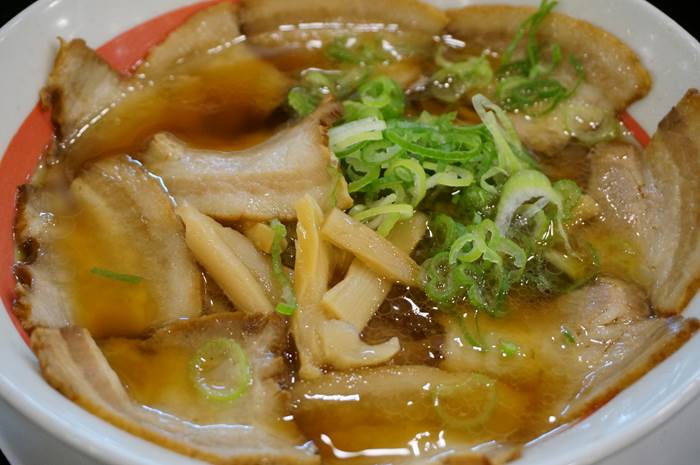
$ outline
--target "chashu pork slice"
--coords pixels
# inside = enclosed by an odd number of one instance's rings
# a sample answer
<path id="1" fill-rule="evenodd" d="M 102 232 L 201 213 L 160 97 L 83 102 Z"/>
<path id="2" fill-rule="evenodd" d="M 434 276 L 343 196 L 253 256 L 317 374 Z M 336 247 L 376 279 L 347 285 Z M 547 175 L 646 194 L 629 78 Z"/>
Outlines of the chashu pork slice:
<path id="1" fill-rule="evenodd" d="M 191 63 L 208 54 L 216 53 L 218 49 L 230 47 L 237 40 L 241 38 L 237 5 L 224 1 L 202 10 L 196 13 L 175 29 L 160 43 L 151 49 L 143 60 L 134 70 L 134 75 L 139 78 L 154 79 L 168 73 L 177 72 L 183 68 L 192 67 Z"/>
<path id="2" fill-rule="evenodd" d="M 356 0 L 352 1 L 334 0 L 304 0 L 291 2 L 284 0 L 242 1 L 241 12 L 241 27 L 247 38 L 248 42 L 263 49 L 281 70 L 301 72 L 309 62 L 315 63 L 322 68 L 333 69 L 338 65 L 332 54 L 325 53 L 324 47 L 334 43 L 356 44 L 368 44 L 383 56 L 373 67 L 372 75 L 386 75 L 396 80 L 405 89 L 422 81 L 421 62 L 432 59 L 437 37 L 447 23 L 447 17 L 443 11 L 418 0 Z"/>
<path id="3" fill-rule="evenodd" d="M 296 383 L 293 390 L 296 420 L 303 432 L 309 437 L 315 439 L 328 463 L 339 463 L 334 452 L 343 451 L 344 459 L 353 465 L 368 465 L 380 463 L 416 464 L 500 464 L 519 456 L 519 447 L 510 441 L 511 432 L 527 417 L 532 406 L 529 396 L 495 379 L 476 373 L 451 373 L 438 368 L 420 365 L 403 365 L 360 369 L 342 372 L 330 372 L 311 380 L 302 380 Z M 371 449 L 372 455 L 362 454 Z"/>
<path id="4" fill-rule="evenodd" d="M 227 1 L 200 11 L 174 31 L 160 44 L 153 48 L 132 76 L 121 75 L 80 39 L 62 42 L 48 80 L 41 94 L 44 108 L 50 109 L 58 137 L 57 156 L 65 160 L 71 172 L 76 172 L 85 161 L 102 156 L 142 150 L 141 142 L 159 131 L 170 131 L 190 137 L 202 137 L 202 133 L 211 134 L 218 141 L 265 120 L 285 99 L 291 81 L 271 64 L 261 59 L 242 41 L 238 23 L 238 7 Z"/>
<path id="5" fill-rule="evenodd" d="M 31 336 L 32 347 L 38 357 L 43 375 L 61 393 L 95 415 L 131 433 L 170 449 L 213 464 L 228 465 L 280 464 L 301 465 L 320 463 L 313 447 L 307 443 L 292 423 L 281 418 L 287 414 L 289 394 L 278 384 L 287 380 L 288 374 L 280 353 L 285 341 L 284 325 L 277 319 L 248 319 L 241 314 L 226 313 L 174 324 L 158 331 L 146 340 L 109 339 L 96 343 L 87 330 L 81 328 L 37 329 Z M 247 387 L 239 397 L 230 399 L 208 398 L 199 390 L 192 364 L 200 363 L 205 357 L 211 368 L 200 377 L 215 384 L 219 374 L 223 385 L 248 380 Z M 240 378 L 240 356 L 216 349 L 236 345 L 247 360 L 248 378 Z M 201 352 L 207 345 L 214 348 Z"/>
<path id="6" fill-rule="evenodd" d="M 640 282 L 647 287 L 655 311 L 668 314 L 680 313 L 695 294 L 700 284 L 700 180 L 697 175 L 700 170 L 700 95 L 697 90 L 690 90 L 661 122 L 650 144 L 640 155 L 634 146 L 617 143 L 596 147 L 591 156 L 592 169 L 589 184 L 589 192 L 601 206 L 601 218 L 610 230 L 617 231 L 621 238 L 631 244 L 638 255 Z"/>
<path id="7" fill-rule="evenodd" d="M 66 140 L 75 134 L 93 118 L 122 97 L 126 89 L 124 83 L 125 78 L 116 71 L 81 39 L 75 39 L 68 42 L 62 40 L 46 84 L 41 91 L 41 103 L 44 108 L 50 108 L 53 123 L 59 140 Z"/>
<path id="8" fill-rule="evenodd" d="M 230 152 L 194 149 L 169 134 L 158 134 L 146 152 L 140 157 L 149 170 L 160 176 L 176 199 L 186 201 L 203 213 L 221 220 L 243 220 L 266 221 L 272 219 L 293 220 L 297 217 L 293 206 L 308 193 L 325 211 L 335 206 L 344 210 L 352 205 L 345 181 L 338 171 L 337 161 L 327 147 L 326 127 L 339 115 L 340 108 L 337 104 L 328 102 L 294 126 L 282 130 L 266 141 L 248 149 Z"/>
<path id="9" fill-rule="evenodd" d="M 441 367 L 452 372 L 482 372 L 509 383 L 528 386 L 535 392 L 543 393 L 538 413 L 531 416 L 530 432 L 542 433 L 552 428 L 550 414 L 560 423 L 588 414 L 613 397 L 683 345 L 700 327 L 698 320 L 673 316 L 668 318 L 654 317 L 642 291 L 636 286 L 611 278 L 599 278 L 587 286 L 546 301 L 511 301 L 511 314 L 506 321 L 481 316 L 478 334 L 469 318 L 461 322 L 455 320 L 446 322 L 447 331 Z M 465 334 L 471 333 L 483 347 L 474 347 Z M 504 341 L 513 347 L 506 352 Z"/>
<path id="10" fill-rule="evenodd" d="M 66 42 L 61 39 L 52 70 L 41 93 L 41 104 L 52 111 L 52 119 L 60 139 L 64 140 L 74 135 L 113 104 L 125 96 L 130 87 L 139 82 L 117 72 L 80 38 Z M 195 14 L 176 29 L 161 43 L 150 50 L 146 58 L 135 70 L 135 75 L 141 79 L 151 79 L 166 72 L 172 67 L 187 61 L 190 57 L 200 55 L 215 47 L 224 45 L 240 35 L 236 10 L 230 3 L 222 3 Z"/>
<path id="11" fill-rule="evenodd" d="M 615 36 L 588 22 L 557 13 L 551 13 L 542 21 L 537 39 L 547 47 L 552 44 L 559 44 L 564 58 L 571 54 L 579 60 L 585 72 L 585 80 L 569 100 L 560 104 L 554 111 L 542 116 L 529 116 L 522 114 L 512 114 L 515 126 L 524 143 L 532 149 L 546 155 L 554 155 L 570 141 L 572 129 L 566 115 L 593 119 L 589 122 L 605 124 L 602 115 L 614 118 L 616 114 L 625 110 L 630 104 L 646 95 L 651 87 L 651 77 L 635 52 Z M 521 23 L 537 10 L 532 7 L 497 5 L 476 5 L 448 11 L 450 22 L 446 29 L 449 34 L 466 42 L 471 51 L 487 50 L 498 53 L 504 52 L 513 39 Z M 574 86 L 578 76 L 575 69 L 564 61 L 554 76 L 570 89 Z M 524 39 L 515 56 L 524 55 Z"/>
<path id="12" fill-rule="evenodd" d="M 15 233 L 17 241 L 28 253 L 15 269 L 18 281 L 15 309 L 25 327 L 30 330 L 39 326 L 56 328 L 73 325 L 85 326 L 97 337 L 120 335 L 136 335 L 150 328 L 172 320 L 198 316 L 202 309 L 202 276 L 185 243 L 183 226 L 176 214 L 171 200 L 159 182 L 138 163 L 124 155 L 104 159 L 89 165 L 69 185 L 57 175 L 61 168 L 50 167 L 39 173 L 34 183 L 23 186 L 19 199 Z"/>
<path id="13" fill-rule="evenodd" d="M 294 2 L 283 0 L 244 0 L 241 12 L 242 29 L 248 35 L 253 36 L 261 33 L 275 31 L 285 25 L 308 24 L 307 28 L 311 29 L 315 23 L 320 27 L 333 28 L 333 23 L 357 24 L 374 25 L 374 29 L 384 26 L 388 29 L 413 30 L 431 36 L 438 36 L 448 21 L 443 11 L 417 0 L 357 0 L 353 1 L 333 0 L 302 0 Z"/>

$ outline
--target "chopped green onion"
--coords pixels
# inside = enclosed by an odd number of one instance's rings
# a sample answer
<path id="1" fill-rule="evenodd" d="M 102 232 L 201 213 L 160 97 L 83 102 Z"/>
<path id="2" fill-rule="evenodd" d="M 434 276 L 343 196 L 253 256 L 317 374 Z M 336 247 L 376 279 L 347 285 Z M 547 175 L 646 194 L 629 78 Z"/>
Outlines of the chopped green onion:
<path id="1" fill-rule="evenodd" d="M 536 40 L 536 35 L 540 25 L 545 18 L 556 6 L 558 2 L 551 0 L 542 0 L 537 11 L 520 24 L 514 38 L 505 51 L 502 56 L 501 61 L 502 67 L 510 63 L 511 58 L 518 45 L 527 32 L 528 35 L 527 56 L 531 63 L 537 63 L 538 48 Z"/>
<path id="2" fill-rule="evenodd" d="M 332 95 L 339 99 L 349 96 L 369 77 L 369 71 L 363 67 L 357 67 L 342 73 L 331 71 L 311 69 L 302 73 L 299 83 L 290 89 L 287 98 L 288 105 L 300 116 L 306 116 L 315 110 L 325 96 Z"/>
<path id="3" fill-rule="evenodd" d="M 545 114 L 552 110 L 562 100 L 569 94 L 569 90 L 562 85 L 558 80 L 550 79 L 530 79 L 519 77 L 509 77 L 501 80 L 497 87 L 496 94 L 504 109 L 510 111 L 531 107 L 539 102 L 550 102 L 539 114 Z"/>
<path id="4" fill-rule="evenodd" d="M 293 315 L 296 310 L 296 305 L 292 305 L 284 303 L 278 303 L 275 308 L 276 311 L 281 314 L 286 316 L 290 316 Z"/>
<path id="5" fill-rule="evenodd" d="M 468 230 L 453 243 L 450 249 L 449 258 L 450 265 L 458 262 L 456 261 L 471 263 L 481 258 L 497 265 L 501 265 L 502 261 L 500 256 L 491 246 L 496 244 L 500 238 L 500 234 L 495 224 L 490 219 L 486 219 L 479 224 L 468 228 Z M 468 245 L 471 247 L 465 251 L 464 248 Z"/>
<path id="6" fill-rule="evenodd" d="M 456 187 L 466 187 L 470 185 L 474 182 L 474 177 L 471 171 L 457 166 L 448 166 L 442 171 L 436 173 L 428 178 L 426 185 L 427 189 L 431 189 L 437 186 Z"/>
<path id="7" fill-rule="evenodd" d="M 388 176 L 395 176 L 403 182 L 410 184 L 407 190 L 411 195 L 410 203 L 415 207 L 422 201 L 426 194 L 427 188 L 427 181 L 426 174 L 420 163 L 414 159 L 410 158 L 406 158 L 393 161 L 388 167 L 385 173 Z"/>
<path id="8" fill-rule="evenodd" d="M 422 279 L 425 293 L 434 302 L 446 304 L 452 303 L 458 296 L 461 292 L 460 285 L 454 278 L 453 270 L 449 262 L 449 254 L 446 252 L 440 252 L 424 262 L 422 266 Z"/>
<path id="9" fill-rule="evenodd" d="M 328 131 L 329 143 L 330 149 L 337 153 L 345 150 L 349 147 L 361 142 L 370 141 L 382 140 L 383 136 L 382 133 L 387 127 L 385 122 L 375 117 L 368 117 L 363 119 L 351 122 L 332 128 Z"/>
<path id="10" fill-rule="evenodd" d="M 446 311 L 463 302 L 497 317 L 504 315 L 506 298 L 511 287 L 516 283 L 540 285 L 539 281 L 531 279 L 533 266 L 550 271 L 543 254 L 563 239 L 568 254 L 571 250 L 563 225 L 565 210 L 577 200 L 575 183 L 561 182 L 553 186 L 523 146 L 506 112 L 482 95 L 475 95 L 472 101 L 483 125 L 460 125 L 455 123 L 456 113 L 448 113 L 437 116 L 424 112 L 417 118 L 404 118 L 405 98 L 398 85 L 387 77 L 378 77 L 364 82 L 351 98 L 343 102 L 346 113 L 341 123 L 329 131 L 329 146 L 339 160 L 354 202 L 350 215 L 386 237 L 398 221 L 409 218 L 426 202 L 437 202 L 441 211 L 451 213 L 433 215 L 429 226 L 430 236 L 415 254 L 422 259 L 421 280 L 426 296 Z M 547 65 L 538 62 L 537 74 L 547 72 Z M 318 85 L 323 84 L 323 78 L 313 78 Z M 552 54 L 560 53 L 557 47 L 553 47 Z"/>
<path id="11" fill-rule="evenodd" d="M 431 217 L 428 227 L 433 241 L 432 249 L 435 251 L 448 251 L 451 246 L 463 231 L 464 227 L 448 215 L 439 213 Z"/>
<path id="12" fill-rule="evenodd" d="M 216 338 L 208 341 L 197 351 L 190 363 L 190 377 L 198 391 L 207 399 L 222 402 L 231 402 L 241 397 L 247 390 L 252 383 L 252 372 L 245 352 L 237 342 L 229 338 Z"/>
<path id="13" fill-rule="evenodd" d="M 402 151 L 400 147 L 385 140 L 382 141 L 370 142 L 361 150 L 361 157 L 364 162 L 372 164 L 379 165 L 386 163 L 398 156 L 400 156 Z"/>
<path id="14" fill-rule="evenodd" d="M 432 95 L 436 98 L 445 102 L 452 103 L 457 101 L 470 91 L 482 88 L 488 85 L 493 79 L 493 72 L 486 57 L 471 57 L 466 60 L 455 63 L 446 60 L 443 55 L 443 50 L 440 50 L 436 57 L 436 62 L 441 68 L 430 77 L 431 86 L 430 90 Z"/>
<path id="15" fill-rule="evenodd" d="M 330 59 L 340 63 L 361 64 L 373 64 L 391 59 L 391 55 L 384 50 L 380 39 L 368 40 L 363 38 L 353 37 L 341 36 L 335 38 L 326 49 L 326 54 Z"/>
<path id="16" fill-rule="evenodd" d="M 402 220 L 412 217 L 414 213 L 414 210 L 412 206 L 408 204 L 391 204 L 387 205 L 383 205 L 362 210 L 351 215 L 356 221 L 363 221 L 377 216 L 389 214 L 398 214 Z"/>
<path id="17" fill-rule="evenodd" d="M 571 89 L 567 89 L 561 82 L 551 77 L 562 61 L 562 54 L 560 44 L 552 44 L 550 48 L 551 62 L 545 63 L 541 62 L 542 48 L 537 41 L 537 33 L 542 23 L 557 4 L 557 1 L 543 0 L 536 12 L 521 23 L 512 41 L 502 55 L 501 65 L 497 72 L 497 78 L 496 97 L 502 107 L 508 111 L 524 110 L 533 115 L 532 109 L 538 109 L 534 116 L 545 114 L 553 110 L 559 103 L 572 95 L 578 88 L 584 77 L 583 66 L 573 55 L 569 57 L 569 62 L 576 72 L 577 76 L 577 81 Z M 527 34 L 527 39 L 525 48 L 526 58 L 512 62 L 512 57 L 520 43 Z"/>
<path id="18" fill-rule="evenodd" d="M 581 142 L 587 145 L 591 146 L 604 141 L 612 140 L 618 137 L 622 132 L 621 122 L 617 119 L 612 109 L 604 109 L 587 103 L 572 101 L 565 108 L 565 123 L 567 132 Z"/>
<path id="19" fill-rule="evenodd" d="M 543 251 L 542 256 L 546 261 L 557 269 L 561 271 L 575 283 L 581 283 L 586 281 L 596 273 L 598 268 L 597 263 L 597 257 L 594 251 L 588 256 L 581 256 L 571 253 L 563 253 L 551 248 Z"/>
<path id="20" fill-rule="evenodd" d="M 574 209 L 579 205 L 582 195 L 582 190 L 574 181 L 565 179 L 554 182 L 551 186 L 561 195 L 563 208 L 562 217 L 566 222 L 572 218 Z"/>
<path id="21" fill-rule="evenodd" d="M 93 267 L 90 271 L 90 273 L 106 278 L 131 284 L 137 284 L 141 282 L 144 278 L 140 276 L 120 273 L 97 267 Z"/>
<path id="22" fill-rule="evenodd" d="M 503 357 L 512 357 L 518 354 L 520 349 L 518 345 L 511 341 L 503 339 L 499 340 L 499 348 Z"/>
<path id="23" fill-rule="evenodd" d="M 288 94 L 288 103 L 295 112 L 301 116 L 305 116 L 313 112 L 317 108 L 321 101 L 321 97 L 302 87 L 297 86 L 291 89 Z"/>
<path id="24" fill-rule="evenodd" d="M 455 384 L 438 384 L 433 393 L 433 404 L 437 414 L 448 427 L 467 430 L 481 426 L 490 420 L 497 404 L 497 397 L 496 382 L 493 378 L 477 373 L 468 373 L 462 382 Z"/>
<path id="25" fill-rule="evenodd" d="M 375 108 L 381 111 L 385 119 L 396 118 L 402 116 L 405 107 L 403 91 L 399 85 L 393 80 L 385 76 L 381 76 L 371 80 L 361 86 L 358 91 L 361 102 L 368 107 Z"/>
<path id="26" fill-rule="evenodd" d="M 354 121 L 372 117 L 378 119 L 383 119 L 383 115 L 380 109 L 374 108 L 355 101 L 343 101 L 344 117 L 343 121 Z"/>
<path id="27" fill-rule="evenodd" d="M 338 186 L 342 178 L 342 174 L 336 166 L 330 165 L 327 167 L 327 171 L 333 182 L 333 187 L 329 194 L 330 200 L 330 204 L 331 208 L 336 208 L 337 204 L 337 192 Z"/>
<path id="28" fill-rule="evenodd" d="M 553 204 L 557 207 L 558 216 L 563 214 L 563 203 L 561 194 L 553 188 L 548 178 L 541 172 L 534 170 L 525 170 L 515 173 L 505 184 L 497 207 L 496 224 L 503 236 L 507 235 L 512 220 L 517 210 L 525 203 L 535 198 L 541 198 Z"/>
<path id="29" fill-rule="evenodd" d="M 358 171 L 362 169 L 366 170 L 362 176 L 352 181 L 348 185 L 348 190 L 352 195 L 352 193 L 362 191 L 368 187 L 372 183 L 379 179 L 381 170 L 380 166 L 376 165 L 364 165 L 358 166 L 360 163 L 354 163 L 357 167 Z"/>
<path id="30" fill-rule="evenodd" d="M 566 327 L 562 326 L 561 329 L 561 333 L 566 340 L 568 342 L 572 344 L 576 344 L 576 340 L 574 336 L 570 330 Z"/>
<path id="31" fill-rule="evenodd" d="M 483 146 L 483 135 L 479 126 L 467 127 L 454 126 L 446 131 L 441 126 L 403 121 L 392 121 L 385 133 L 386 139 L 398 145 L 405 150 L 419 157 L 433 160 L 449 162 L 466 162 L 477 156 Z"/>
<path id="32" fill-rule="evenodd" d="M 284 315 L 289 315 L 293 314 L 297 306 L 296 299 L 292 285 L 286 272 L 283 267 L 281 258 L 282 248 L 282 242 L 285 238 L 287 233 L 286 228 L 279 220 L 273 219 L 270 224 L 274 234 L 271 249 L 271 265 L 273 277 L 280 289 L 281 296 L 281 300 L 276 307 L 277 312 Z"/>
<path id="33" fill-rule="evenodd" d="M 328 46 L 326 50 L 326 55 L 333 60 L 340 62 L 357 63 L 362 60 L 357 58 L 357 54 L 352 52 L 350 44 L 348 42 L 353 39 L 344 37 L 336 37 Z"/>
<path id="34" fill-rule="evenodd" d="M 466 326 L 466 314 L 456 315 L 454 317 L 460 330 L 462 338 L 474 348 L 476 348 L 481 352 L 488 352 L 488 346 L 483 341 L 479 326 L 479 320 L 480 312 L 474 312 L 473 315 L 475 335 L 474 337 Z"/>
<path id="35" fill-rule="evenodd" d="M 497 166 L 495 166 L 490 168 L 481 176 L 479 185 L 483 189 L 488 192 L 493 194 L 497 194 L 498 190 L 495 185 L 489 183 L 488 181 L 497 177 L 498 176 L 508 176 L 508 172 Z"/>
<path id="36" fill-rule="evenodd" d="M 527 153 L 524 148 L 510 120 L 504 111 L 484 96 L 479 94 L 473 97 L 472 101 L 475 109 L 492 136 L 498 153 L 498 167 L 511 175 L 521 170 L 534 167 L 535 163 Z"/>

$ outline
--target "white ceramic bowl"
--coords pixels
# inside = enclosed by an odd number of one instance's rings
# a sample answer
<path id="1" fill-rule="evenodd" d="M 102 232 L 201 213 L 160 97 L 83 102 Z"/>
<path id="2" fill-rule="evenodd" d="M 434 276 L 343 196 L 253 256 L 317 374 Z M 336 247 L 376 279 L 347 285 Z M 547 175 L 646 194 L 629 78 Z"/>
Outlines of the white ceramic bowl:
<path id="1" fill-rule="evenodd" d="M 193 465 L 199 462 L 161 448 L 122 431 L 84 411 L 51 388 L 40 376 L 35 360 L 4 309 L 0 311 L 0 444 L 12 461 L 17 454 L 25 464 Z M 92 46 L 98 46 L 120 33 L 164 12 L 189 4 L 192 0 L 39 0 L 0 30 L 0 62 L 3 70 L 0 74 L 0 153 L 4 153 L 14 134 L 37 101 L 37 94 L 47 76 L 56 48 L 56 37 L 82 37 Z M 580 465 L 593 463 L 628 445 L 658 426 L 677 412 L 700 392 L 700 337 L 695 337 L 680 350 L 598 411 L 575 426 L 529 448 L 517 465 Z M 700 44 L 675 23 L 648 3 L 639 0 L 562 0 L 559 10 L 599 25 L 617 35 L 635 49 L 652 73 L 655 83 L 651 93 L 629 111 L 649 133 L 653 133 L 658 122 L 689 87 L 700 87 Z M 485 2 L 464 0 L 433 0 L 438 6 L 446 7 Z M 8 220 L 14 212 L 0 211 L 1 234 L 9 235 Z M 700 299 L 695 298 L 685 313 L 700 318 Z M 15 186 L 0 185 L 0 195 L 11 195 Z M 517 0 L 506 3 L 536 4 L 536 1 Z"/>

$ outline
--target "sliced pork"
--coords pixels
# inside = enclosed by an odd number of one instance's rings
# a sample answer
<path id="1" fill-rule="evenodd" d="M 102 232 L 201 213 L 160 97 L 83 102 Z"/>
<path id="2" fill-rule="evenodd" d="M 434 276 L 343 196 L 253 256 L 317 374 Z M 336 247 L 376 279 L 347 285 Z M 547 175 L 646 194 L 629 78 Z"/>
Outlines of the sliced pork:
<path id="1" fill-rule="evenodd" d="M 77 328 L 39 329 L 32 334 L 32 346 L 39 359 L 42 372 L 47 380 L 64 395 L 103 419 L 132 433 L 183 454 L 215 464 L 312 464 L 320 462 L 312 445 L 307 445 L 292 423 L 281 420 L 286 413 L 288 396 L 280 387 L 286 376 L 284 364 L 280 356 L 280 342 L 284 340 L 283 327 L 273 320 L 249 320 L 238 314 L 220 314 L 174 325 L 159 331 L 147 340 L 108 339 L 98 345 L 86 330 Z M 230 401 L 205 399 L 191 384 L 191 361 L 199 349 L 210 340 L 232 340 L 241 348 L 248 360 L 251 379 L 248 389 L 237 399 Z"/>
<path id="2" fill-rule="evenodd" d="M 145 58 L 134 71 L 135 76 L 142 79 L 153 79 L 168 73 L 180 72 L 182 67 L 193 68 L 193 62 L 221 48 L 229 48 L 241 35 L 238 22 L 238 7 L 230 2 L 222 2 L 200 11 L 170 33 L 165 40 L 150 50 Z"/>
<path id="3" fill-rule="evenodd" d="M 596 148 L 591 156 L 592 168 L 589 191 L 602 207 L 602 220 L 612 228 L 621 231 L 638 252 L 642 284 L 648 288 L 653 306 L 658 312 L 675 314 L 681 312 L 698 289 L 700 277 L 700 181 L 696 175 L 700 167 L 700 146 L 696 136 L 700 130 L 700 95 L 697 90 L 690 90 L 662 121 L 650 144 L 640 155 L 634 146 L 622 144 L 607 144 Z"/>
<path id="4" fill-rule="evenodd" d="M 47 85 L 42 93 L 44 106 L 50 109 L 59 136 L 57 157 L 65 160 L 67 168 L 74 173 L 84 162 L 101 156 L 133 152 L 142 149 L 143 140 L 160 131 L 171 131 L 194 137 L 208 131 L 224 138 L 264 121 L 285 99 L 291 82 L 271 64 L 258 58 L 239 37 L 236 7 L 229 3 L 222 3 L 198 13 L 152 51 L 133 77 L 121 76 L 80 40 L 62 43 Z M 201 32 L 209 23 L 215 27 L 208 33 Z"/>
<path id="5" fill-rule="evenodd" d="M 696 332 L 700 323 L 693 319 L 654 317 L 641 289 L 614 279 L 601 278 L 585 287 L 546 301 L 513 301 L 507 323 L 483 315 L 479 320 L 479 333 L 469 319 L 447 321 L 443 368 L 456 372 L 482 371 L 506 382 L 528 385 L 532 389 L 549 389 L 553 394 L 551 400 L 540 407 L 542 418 L 532 419 L 536 431 L 538 422 L 543 432 L 551 428 L 547 416 L 552 415 L 559 422 L 565 422 L 596 409 L 676 350 Z"/>
<path id="6" fill-rule="evenodd" d="M 424 366 L 397 366 L 364 369 L 340 373 L 329 373 L 315 379 L 298 382 L 293 389 L 296 408 L 294 413 L 303 432 L 322 446 L 322 454 L 343 454 L 354 464 L 389 463 L 504 463 L 494 454 L 494 462 L 489 461 L 489 452 L 480 453 L 470 448 L 488 441 L 494 447 L 492 451 L 509 449 L 508 459 L 518 452 L 505 445 L 511 432 L 527 413 L 530 403 L 528 396 L 494 379 L 477 374 L 450 373 L 436 368 Z M 372 450 L 372 456 L 363 456 L 362 450 Z M 480 428 L 471 428 L 468 424 L 478 424 Z"/>
<path id="7" fill-rule="evenodd" d="M 448 20 L 443 11 L 416 0 L 358 0 L 350 2 L 341 0 L 303 0 L 292 3 L 282 0 L 244 0 L 241 13 L 243 31 L 250 36 L 276 30 L 282 25 L 295 25 L 303 23 L 316 23 L 323 27 L 328 27 L 329 23 L 370 24 L 408 31 L 413 30 L 432 36 L 439 35 Z"/>
<path id="8" fill-rule="evenodd" d="M 532 149 L 547 155 L 554 155 L 570 141 L 572 129 L 568 125 L 571 112 L 576 113 L 589 106 L 603 114 L 614 116 L 648 93 L 651 85 L 651 77 L 634 51 L 613 35 L 587 22 L 557 13 L 551 13 L 542 21 L 537 38 L 546 46 L 558 43 L 565 58 L 572 53 L 583 65 L 585 80 L 568 102 L 560 104 L 554 111 L 542 116 L 527 116 L 523 114 L 513 114 L 514 123 L 519 134 L 525 144 Z M 498 53 L 504 52 L 513 39 L 521 23 L 535 12 L 535 8 L 498 5 L 477 5 L 449 11 L 450 22 L 447 28 L 447 32 L 468 44 L 470 50 L 488 50 Z M 553 76 L 571 89 L 577 80 L 575 68 L 563 63 Z M 525 54 L 522 43 L 516 54 Z"/>
<path id="9" fill-rule="evenodd" d="M 118 335 L 137 335 L 147 329 L 175 319 L 193 317 L 202 313 L 201 275 L 185 243 L 183 225 L 175 214 L 172 202 L 158 181 L 133 160 L 123 156 L 107 158 L 89 166 L 65 188 L 59 181 L 51 180 L 56 171 L 48 168 L 43 182 L 25 186 L 20 197 L 16 234 L 18 242 L 33 250 L 16 269 L 19 281 L 15 308 L 26 328 L 80 325 L 88 328 L 99 337 Z"/>
<path id="10" fill-rule="evenodd" d="M 218 219 L 268 221 L 272 219 L 291 220 L 296 218 L 294 204 L 308 193 L 325 211 L 334 206 L 345 209 L 352 205 L 345 181 L 338 171 L 337 161 L 327 147 L 326 129 L 337 117 L 340 108 L 334 103 L 327 103 L 293 127 L 282 130 L 263 143 L 245 150 L 229 152 L 193 149 L 169 134 L 161 134 L 155 137 L 149 148 L 141 157 L 147 167 L 162 178 L 172 194 L 178 199 L 187 201 L 201 212 Z"/>

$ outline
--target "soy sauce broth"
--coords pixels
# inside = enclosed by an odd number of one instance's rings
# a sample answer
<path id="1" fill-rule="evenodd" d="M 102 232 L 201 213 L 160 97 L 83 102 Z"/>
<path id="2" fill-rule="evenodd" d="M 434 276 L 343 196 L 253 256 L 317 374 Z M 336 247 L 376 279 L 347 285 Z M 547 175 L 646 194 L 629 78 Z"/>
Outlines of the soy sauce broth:
<path id="1" fill-rule="evenodd" d="M 576 363 L 576 344 L 569 344 L 562 337 L 562 326 L 567 324 L 541 309 L 551 296 L 514 295 L 508 304 L 509 315 L 501 319 L 479 314 L 478 319 L 486 350 L 498 358 L 502 333 L 507 333 L 522 346 L 546 347 L 552 352 L 543 359 L 524 349 L 513 356 L 519 371 L 530 376 L 525 380 L 490 376 L 495 394 L 490 416 L 481 423 L 466 426 L 443 419 L 436 407 L 436 382 L 428 377 L 445 361 L 446 351 L 465 340 L 448 344 L 450 317 L 436 309 L 421 294 L 397 287 L 362 334 L 367 343 L 380 343 L 395 335 L 402 341 L 402 351 L 393 361 L 383 382 L 412 364 L 427 369 L 402 375 L 403 390 L 381 398 L 381 388 L 365 385 L 363 375 L 371 376 L 372 369 L 338 377 L 338 384 L 318 386 L 298 380 L 293 388 L 294 406 L 290 417 L 305 435 L 314 440 L 327 462 L 389 463 L 415 456 L 429 455 L 458 446 L 472 447 L 493 442 L 524 443 L 561 424 L 558 415 L 566 387 L 565 376 L 547 365 L 553 358 Z M 197 78 L 178 77 L 128 97 L 126 101 L 65 149 L 79 160 L 96 151 L 106 154 L 128 151 L 136 155 L 155 131 L 169 130 L 198 147 L 226 150 L 248 147 L 266 139 L 290 117 L 283 101 L 287 90 L 305 68 L 328 68 L 330 64 L 315 42 L 294 48 L 257 45 L 252 48 L 265 64 L 243 64 L 234 69 L 223 65 L 191 74 Z M 191 354 L 175 351 L 151 354 L 138 349 L 134 342 L 113 342 L 102 346 L 105 354 L 137 403 L 202 424 L 228 421 L 218 407 L 196 397 L 183 371 Z M 98 277 L 81 272 L 68 292 L 74 300 L 79 322 L 99 336 L 108 332 L 133 336 L 146 330 L 140 320 L 148 316 L 150 298 L 147 288 L 133 290 L 118 282 L 97 284 Z M 114 243 L 105 243 L 80 211 L 55 220 L 65 231 L 65 237 L 57 246 L 66 251 L 76 270 L 90 269 L 97 262 L 107 268 L 125 269 L 132 257 L 115 253 Z M 584 181 L 589 171 L 585 150 L 574 147 L 567 157 L 547 159 L 543 166 L 546 171 Z M 457 114 L 462 122 L 475 123 L 469 109 L 450 107 L 434 100 L 419 85 L 410 90 L 410 112 L 462 110 Z M 284 85 L 276 86 L 262 99 L 246 90 L 273 66 L 284 72 Z M 456 400 L 453 409 L 478 412 L 484 402 L 483 394 L 476 393 Z M 405 66 L 420 69 L 419 84 L 435 70 L 432 58 L 408 59 Z M 583 226 L 581 233 L 594 243 L 604 241 L 608 232 L 601 226 Z M 606 269 L 627 279 L 637 263 L 632 255 L 626 266 Z M 461 374 L 444 372 L 445 383 L 454 382 Z M 452 312 L 474 317 L 474 310 L 464 307 Z M 120 313 L 119 322 L 108 315 Z"/>

